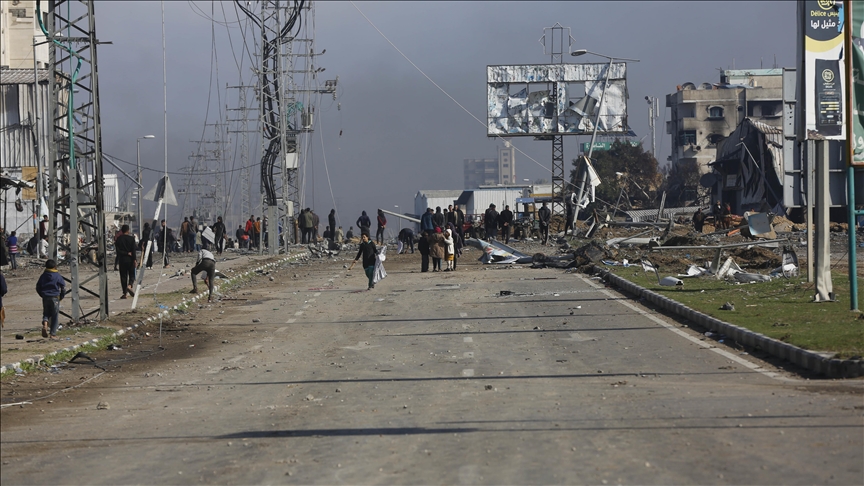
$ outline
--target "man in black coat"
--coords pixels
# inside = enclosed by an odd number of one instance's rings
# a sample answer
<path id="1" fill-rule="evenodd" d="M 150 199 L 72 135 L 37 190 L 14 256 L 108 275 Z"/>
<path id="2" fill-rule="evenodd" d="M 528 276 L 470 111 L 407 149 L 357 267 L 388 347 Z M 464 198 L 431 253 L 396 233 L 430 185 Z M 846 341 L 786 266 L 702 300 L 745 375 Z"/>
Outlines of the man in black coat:
<path id="1" fill-rule="evenodd" d="M 513 212 L 509 209 L 509 205 L 505 205 L 505 209 L 500 213 L 498 217 L 499 227 L 501 230 L 501 235 L 505 242 L 505 244 L 509 244 L 509 238 L 510 238 L 513 221 Z"/>
<path id="2" fill-rule="evenodd" d="M 225 241 L 226 237 L 227 229 L 225 225 L 221 216 L 217 217 L 217 222 L 213 225 L 212 229 L 214 233 L 214 244 L 217 252 L 220 256 L 225 246 Z"/>
<path id="3" fill-rule="evenodd" d="M 331 242 L 335 242 L 336 224 L 336 213 L 335 209 L 331 209 L 331 210 L 328 216 L 328 221 L 331 232 L 330 237 Z"/>
<path id="4" fill-rule="evenodd" d="M 547 207 L 547 203 L 543 202 L 541 207 L 538 211 L 538 215 L 540 231 L 542 238 L 542 244 L 545 245 L 547 244 L 549 235 L 549 227 L 551 219 L 551 210 Z"/>
<path id="5" fill-rule="evenodd" d="M 495 203 L 489 205 L 489 207 L 484 214 L 484 226 L 486 233 L 486 239 L 490 241 L 496 239 L 497 234 L 498 218 L 499 215 L 496 209 Z"/>
<path id="6" fill-rule="evenodd" d="M 135 268 L 137 264 L 137 246 L 134 237 L 129 234 L 130 228 L 128 224 L 124 224 L 121 228 L 121 235 L 115 240 L 115 248 L 120 274 L 121 286 L 123 290 L 123 295 L 119 298 L 123 299 L 127 299 L 127 294 L 134 295 L 132 284 L 135 280 Z"/>
<path id="7" fill-rule="evenodd" d="M 443 213 L 440 206 L 437 206 L 435 212 L 433 215 L 433 223 L 435 227 L 443 229 L 446 221 Z"/>

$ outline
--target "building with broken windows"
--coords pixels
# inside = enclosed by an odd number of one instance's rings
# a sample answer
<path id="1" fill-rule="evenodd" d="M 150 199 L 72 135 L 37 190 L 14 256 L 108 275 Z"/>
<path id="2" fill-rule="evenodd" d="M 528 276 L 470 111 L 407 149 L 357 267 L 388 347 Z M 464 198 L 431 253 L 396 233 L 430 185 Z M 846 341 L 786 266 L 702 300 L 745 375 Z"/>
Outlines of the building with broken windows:
<path id="1" fill-rule="evenodd" d="M 727 137 L 747 118 L 767 126 L 780 127 L 782 122 L 782 96 L 783 68 L 775 69 L 725 70 L 721 72 L 719 83 L 703 83 L 698 85 L 688 82 L 678 86 L 676 92 L 666 96 L 666 105 L 670 110 L 670 119 L 666 124 L 666 131 L 671 137 L 671 154 L 668 160 L 676 167 L 682 164 L 695 164 L 703 174 L 711 171 L 709 164 L 717 159 L 718 144 Z"/>

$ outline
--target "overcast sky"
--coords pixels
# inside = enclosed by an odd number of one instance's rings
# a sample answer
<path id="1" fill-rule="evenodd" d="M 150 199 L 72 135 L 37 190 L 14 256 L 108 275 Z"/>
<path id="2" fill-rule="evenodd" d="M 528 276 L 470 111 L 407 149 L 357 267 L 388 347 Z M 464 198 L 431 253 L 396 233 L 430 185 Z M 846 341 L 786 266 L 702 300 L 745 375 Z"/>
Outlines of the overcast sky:
<path id="1" fill-rule="evenodd" d="M 657 124 L 658 161 L 665 164 L 671 143 L 664 126 L 669 114 L 664 97 L 682 83 L 719 82 L 719 69 L 772 68 L 793 66 L 795 58 L 795 1 L 740 2 L 676 1 L 602 2 L 409 2 L 356 2 L 356 6 L 418 67 L 477 118 L 486 119 L 486 66 L 498 64 L 543 64 L 551 59 L 538 41 L 555 22 L 572 29 L 573 49 L 584 49 L 608 55 L 640 59 L 628 67 L 629 125 L 650 148 L 646 96 L 659 97 L 661 112 Z M 374 211 L 377 207 L 412 212 L 414 195 L 421 189 L 463 189 L 463 159 L 495 157 L 499 141 L 487 138 L 485 125 L 476 121 L 399 54 L 349 2 L 316 2 L 315 7 L 315 46 L 327 53 L 317 58 L 317 65 L 326 68 L 320 79 L 340 78 L 336 102 L 326 95 L 316 107 L 316 131 L 307 154 L 305 205 L 323 216 L 334 207 L 331 184 L 341 225 L 352 225 L 361 210 Z M 98 47 L 104 148 L 107 153 L 134 163 L 136 138 L 153 133 L 158 140 L 141 141 L 142 165 L 163 170 L 163 108 L 160 2 L 100 2 L 95 5 L 98 39 L 114 43 Z M 167 57 L 169 172 L 184 167 L 202 134 L 210 96 L 208 123 L 217 123 L 226 105 L 237 107 L 236 94 L 226 94 L 225 85 L 239 85 L 238 63 L 243 62 L 243 82 L 252 82 L 249 57 L 241 61 L 242 35 L 233 3 L 194 2 L 194 6 L 227 25 L 215 24 L 193 9 L 192 2 L 165 1 Z M 550 178 L 552 143 L 515 137 L 516 155 L 517 180 Z M 568 174 L 579 142 L 587 142 L 589 137 L 565 137 L 565 158 Z M 240 205 L 237 172 L 224 176 L 236 183 L 230 192 L 233 205 Z M 211 64 L 213 28 L 215 32 L 218 72 Z M 564 61 L 605 62 L 603 58 L 586 55 Z M 159 176 L 147 171 L 144 184 L 149 190 Z M 174 188 L 183 186 L 183 176 L 173 175 Z M 257 31 L 246 31 L 250 45 Z M 242 221 L 226 221 L 234 227 Z"/>

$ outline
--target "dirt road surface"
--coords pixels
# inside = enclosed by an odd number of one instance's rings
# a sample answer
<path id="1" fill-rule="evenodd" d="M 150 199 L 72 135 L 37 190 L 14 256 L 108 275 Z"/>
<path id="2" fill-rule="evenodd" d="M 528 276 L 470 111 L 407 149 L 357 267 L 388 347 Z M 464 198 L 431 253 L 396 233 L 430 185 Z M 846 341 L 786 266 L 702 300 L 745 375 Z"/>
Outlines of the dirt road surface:
<path id="1" fill-rule="evenodd" d="M 864 480 L 864 438 L 862 380 L 828 381 L 797 376 L 714 341 L 584 277 L 559 270 L 483 266 L 475 261 L 480 253 L 470 249 L 455 272 L 419 273 L 419 255 L 390 255 L 386 263 L 389 276 L 368 293 L 362 268 L 347 273 L 340 259 L 285 266 L 226 294 L 222 302 L 202 306 L 169 322 L 140 329 L 117 350 L 93 354 L 100 369 L 84 361 L 2 383 L 2 403 L 29 402 L 1 409 L 2 484 L 861 484 Z"/>

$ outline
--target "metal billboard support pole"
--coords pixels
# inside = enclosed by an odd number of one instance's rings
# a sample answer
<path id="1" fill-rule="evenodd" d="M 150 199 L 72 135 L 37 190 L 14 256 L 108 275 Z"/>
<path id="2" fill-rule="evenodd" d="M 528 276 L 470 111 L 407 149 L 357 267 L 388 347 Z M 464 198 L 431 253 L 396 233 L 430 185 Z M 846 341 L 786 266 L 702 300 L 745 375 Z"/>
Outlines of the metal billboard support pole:
<path id="1" fill-rule="evenodd" d="M 49 199 L 50 205 L 49 223 L 52 233 L 50 248 L 51 257 L 56 259 L 59 246 L 66 249 L 70 268 L 71 315 L 63 313 L 75 323 L 97 313 L 101 321 L 108 317 L 107 239 L 104 214 L 104 182 L 102 162 L 100 106 L 99 102 L 97 48 L 99 42 L 96 38 L 93 0 L 50 0 L 49 4 L 48 27 L 42 24 L 41 10 L 37 1 L 37 20 L 49 41 L 49 57 L 50 69 L 49 86 L 52 94 L 48 111 L 53 118 L 54 137 L 49 147 L 49 156 L 52 161 Z M 81 281 L 79 274 L 79 230 L 83 230 L 84 251 L 95 251 L 96 275 Z M 69 220 L 69 244 L 65 245 L 58 241 L 63 229 L 57 230 L 56 220 L 59 214 Z M 99 300 L 96 309 L 84 310 L 80 299 L 82 290 Z M 98 278 L 98 292 L 84 287 L 88 282 Z M 69 37 L 63 35 L 67 32 L 81 33 L 81 36 Z M 92 166 L 92 176 L 88 181 L 86 169 Z M 78 77 L 80 70 L 86 63 L 85 75 Z M 88 53 L 90 58 L 82 56 L 79 52 Z M 59 148 L 65 144 L 65 154 Z"/>

